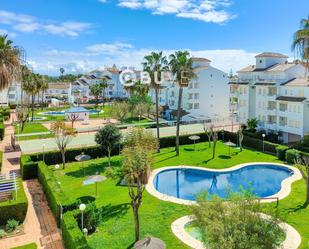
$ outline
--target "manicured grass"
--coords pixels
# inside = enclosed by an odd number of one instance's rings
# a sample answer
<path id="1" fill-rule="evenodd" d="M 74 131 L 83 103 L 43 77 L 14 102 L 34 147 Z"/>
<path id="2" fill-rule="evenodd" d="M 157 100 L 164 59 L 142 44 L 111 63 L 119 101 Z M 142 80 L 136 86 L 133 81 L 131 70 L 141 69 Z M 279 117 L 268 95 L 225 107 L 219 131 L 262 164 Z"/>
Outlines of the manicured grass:
<path id="1" fill-rule="evenodd" d="M 27 123 L 25 126 L 23 131 L 17 129 L 21 129 L 22 128 L 18 128 L 16 124 L 14 127 L 14 131 L 16 135 L 19 134 L 26 134 L 42 132 L 49 132 L 49 131 L 45 126 L 40 123 Z M 26 140 L 42 138 L 42 139 L 45 138 L 53 137 L 53 134 L 44 134 L 46 135 L 42 135 L 26 136 L 18 137 L 18 140 Z"/>
<path id="2" fill-rule="evenodd" d="M 278 211 L 278 215 L 281 220 L 289 224 L 295 228 L 300 234 L 302 238 L 302 242 L 299 248 L 302 249 L 307 249 L 309 245 L 309 222 L 308 224 L 309 216 L 309 206 L 305 204 L 306 188 L 304 180 L 300 180 L 292 184 L 292 191 L 290 195 L 284 199 L 279 201 Z M 265 212 L 271 213 L 276 209 L 275 204 L 266 204 L 265 207 Z"/>
<path id="3" fill-rule="evenodd" d="M 102 208 L 104 218 L 96 233 L 92 234 L 87 239 L 92 249 L 108 248 L 112 249 L 125 248 L 130 248 L 134 240 L 134 224 L 132 211 L 129 203 L 128 188 L 119 185 L 119 179 L 109 179 L 98 184 L 99 196 L 95 199 L 97 207 Z M 212 160 L 212 149 L 208 149 L 208 143 L 202 143 L 196 144 L 195 152 L 192 145 L 187 145 L 181 146 L 180 156 L 175 158 L 174 148 L 170 148 L 162 149 L 160 155 L 154 155 L 154 168 L 173 165 L 193 165 L 202 167 L 217 168 L 227 168 L 242 163 L 258 161 L 265 162 L 279 162 L 276 157 L 258 152 L 245 149 L 241 152 L 235 149 L 231 149 L 231 155 L 229 158 L 229 151 L 228 147 L 218 141 L 216 158 Z M 141 231 L 141 237 L 150 236 L 158 237 L 166 242 L 168 248 L 189 248 L 174 236 L 171 230 L 171 225 L 174 220 L 190 213 L 190 207 L 162 201 L 154 197 L 145 191 L 142 205 L 140 209 Z M 65 170 L 56 171 L 55 174 L 59 181 L 63 191 L 68 199 L 73 199 L 81 198 L 85 203 L 89 200 L 94 199 L 95 189 L 95 185 L 83 185 L 83 181 L 89 176 L 98 172 L 104 175 L 107 164 L 106 157 L 84 162 L 85 168 L 85 177 L 80 163 L 72 163 L 68 164 Z M 118 170 L 121 165 L 121 156 L 116 156 L 112 158 L 113 169 Z M 303 225 L 308 229 L 309 226 L 304 219 L 301 223 L 294 224 L 296 228 Z M 300 191 L 300 195 L 304 194 L 302 189 L 294 188 L 295 191 Z"/>
<path id="4" fill-rule="evenodd" d="M 14 247 L 10 249 L 37 249 L 37 245 L 34 243 L 30 243 L 32 244 L 22 245 L 24 246 Z"/>
<path id="5" fill-rule="evenodd" d="M 221 142 L 217 143 L 216 155 L 215 159 L 212 159 L 212 148 L 209 148 L 208 143 L 197 143 L 194 151 L 194 145 L 186 145 L 180 146 L 180 156 L 175 156 L 175 152 L 173 148 L 162 149 L 160 154 L 155 154 L 155 159 L 154 168 L 158 168 L 166 166 L 176 166 L 180 165 L 197 166 L 218 169 L 228 168 L 239 164 L 251 162 L 275 162 L 280 163 L 280 161 L 274 156 L 262 153 L 262 152 L 244 149 L 241 153 L 239 149 L 230 148 Z"/>

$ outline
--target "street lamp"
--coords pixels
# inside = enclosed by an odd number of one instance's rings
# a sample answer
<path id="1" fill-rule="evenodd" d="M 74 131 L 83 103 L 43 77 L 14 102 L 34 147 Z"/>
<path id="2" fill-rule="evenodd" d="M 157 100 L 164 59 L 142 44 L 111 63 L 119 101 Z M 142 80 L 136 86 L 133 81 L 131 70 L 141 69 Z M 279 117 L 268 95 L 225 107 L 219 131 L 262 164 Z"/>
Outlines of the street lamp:
<path id="1" fill-rule="evenodd" d="M 84 232 L 84 212 L 86 208 L 86 205 L 82 203 L 79 205 L 79 208 L 81 212 L 81 227 Z"/>
<path id="2" fill-rule="evenodd" d="M 43 143 L 42 147 L 43 145 L 43 161 L 45 164 L 45 144 Z"/>
<path id="3" fill-rule="evenodd" d="M 58 164 L 55 165 L 55 170 L 58 170 L 60 167 L 60 165 Z"/>
<path id="4" fill-rule="evenodd" d="M 264 140 L 266 135 L 264 133 L 262 134 L 263 142 L 263 153 L 265 150 Z"/>
<path id="5" fill-rule="evenodd" d="M 17 124 L 18 130 L 18 134 L 17 141 L 19 141 L 20 128 L 20 124 L 19 123 Z"/>

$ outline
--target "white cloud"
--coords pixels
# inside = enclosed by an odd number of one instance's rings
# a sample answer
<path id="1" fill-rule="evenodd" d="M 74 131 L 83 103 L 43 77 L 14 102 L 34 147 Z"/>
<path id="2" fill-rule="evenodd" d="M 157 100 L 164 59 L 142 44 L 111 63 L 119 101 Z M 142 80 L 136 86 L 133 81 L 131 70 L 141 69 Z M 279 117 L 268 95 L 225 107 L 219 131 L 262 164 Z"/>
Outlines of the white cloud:
<path id="1" fill-rule="evenodd" d="M 32 33 L 36 32 L 45 33 L 62 36 L 76 37 L 80 35 L 82 32 L 87 31 L 93 25 L 89 23 L 67 21 L 65 22 L 43 21 L 39 20 L 33 16 L 19 14 L 12 12 L 5 11 L 1 10 L 0 13 L 0 24 L 8 25 L 13 29 L 19 32 L 26 33 Z"/>
<path id="2" fill-rule="evenodd" d="M 231 0 L 118 0 L 118 6 L 133 9 L 146 9 L 151 10 L 153 14 L 161 15 L 168 14 L 173 14 L 178 17 L 199 20 L 204 22 L 223 23 L 235 17 L 235 15 L 233 15 L 226 10 L 232 3 Z"/>
<path id="3" fill-rule="evenodd" d="M 8 35 L 9 38 L 13 38 L 17 36 L 16 33 L 12 32 L 7 31 L 9 30 L 4 29 L 0 29 L 0 35 Z"/>
<path id="4" fill-rule="evenodd" d="M 52 49 L 46 52 L 39 58 L 32 58 L 31 63 L 34 70 L 42 73 L 55 74 L 55 75 L 59 74 L 59 68 L 64 67 L 67 73 L 82 73 L 107 66 L 111 66 L 115 64 L 120 67 L 123 66 L 133 66 L 137 68 L 141 68 L 141 63 L 145 55 L 149 54 L 153 51 L 160 51 L 156 49 L 146 48 L 136 48 L 131 44 L 119 42 L 109 43 L 111 44 L 106 43 L 90 45 L 79 51 L 72 51 Z M 188 50 L 192 56 L 209 58 L 212 62 L 211 65 L 220 69 L 228 73 L 232 68 L 234 72 L 241 68 L 254 63 L 254 56 L 258 53 L 249 52 L 239 49 L 205 50 L 195 50 L 183 48 L 183 50 Z M 166 56 L 175 52 L 174 48 L 169 50 L 162 50 Z"/>

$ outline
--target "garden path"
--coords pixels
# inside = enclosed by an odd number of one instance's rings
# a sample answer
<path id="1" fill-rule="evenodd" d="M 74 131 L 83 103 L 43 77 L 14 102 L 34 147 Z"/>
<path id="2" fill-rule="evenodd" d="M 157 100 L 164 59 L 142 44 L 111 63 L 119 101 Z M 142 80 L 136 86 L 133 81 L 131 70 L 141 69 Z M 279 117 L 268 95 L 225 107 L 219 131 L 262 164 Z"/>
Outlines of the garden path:
<path id="1" fill-rule="evenodd" d="M 53 215 L 48 205 L 45 195 L 41 186 L 37 180 L 29 180 L 27 181 L 23 181 L 23 185 L 28 201 L 28 211 L 23 225 L 24 227 L 23 234 L 3 239 L 0 240 L 0 249 L 7 249 L 35 242 L 39 248 L 48 249 L 64 249 L 60 233 Z M 4 152 L 1 173 L 6 174 L 10 172 L 16 172 L 19 176 L 19 167 L 20 169 L 19 161 L 21 154 L 21 150 L 14 151 L 11 145 L 11 135 L 15 132 L 11 121 L 16 120 L 15 113 L 12 113 L 11 118 L 7 121 L 5 121 L 5 135 L 0 148 Z"/>

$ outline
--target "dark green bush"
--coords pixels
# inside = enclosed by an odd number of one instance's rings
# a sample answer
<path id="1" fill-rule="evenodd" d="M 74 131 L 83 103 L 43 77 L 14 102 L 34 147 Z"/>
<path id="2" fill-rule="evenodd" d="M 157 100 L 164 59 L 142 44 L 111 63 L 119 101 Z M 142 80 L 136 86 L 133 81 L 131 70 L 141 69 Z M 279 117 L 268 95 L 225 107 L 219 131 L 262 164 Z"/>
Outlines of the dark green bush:
<path id="1" fill-rule="evenodd" d="M 0 139 L 3 140 L 4 136 L 5 127 L 4 126 L 3 120 L 1 121 L 0 122 Z"/>
<path id="2" fill-rule="evenodd" d="M 68 212 L 63 215 L 62 224 L 61 223 L 62 236 L 64 244 L 66 249 L 88 249 L 90 248 L 87 243 L 87 241 L 85 237 L 79 227 L 77 221 L 75 217 L 80 212 L 77 210 L 69 212 Z"/>
<path id="3" fill-rule="evenodd" d="M 300 151 L 294 149 L 290 149 L 286 151 L 286 161 L 291 164 L 294 164 L 295 162 L 295 160 L 297 156 L 300 152 Z"/>
<path id="4" fill-rule="evenodd" d="M 288 146 L 280 145 L 276 147 L 277 154 L 277 158 L 280 160 L 285 161 L 286 159 L 286 152 L 289 148 Z"/>
<path id="5" fill-rule="evenodd" d="M 8 220 L 13 219 L 18 221 L 21 223 L 24 221 L 27 211 L 28 204 L 26 196 L 23 187 L 21 179 L 18 179 L 18 186 L 19 188 L 17 192 L 17 200 L 11 200 L 3 202 L 0 202 L 0 225 L 6 225 L 8 221 Z"/>
<path id="6" fill-rule="evenodd" d="M 20 159 L 20 172 L 21 170 L 22 179 L 25 180 L 37 178 L 37 174 L 38 162 L 32 160 L 30 155 L 22 155 Z"/>

